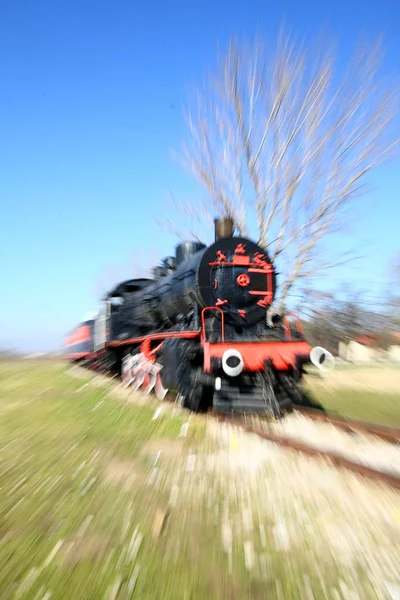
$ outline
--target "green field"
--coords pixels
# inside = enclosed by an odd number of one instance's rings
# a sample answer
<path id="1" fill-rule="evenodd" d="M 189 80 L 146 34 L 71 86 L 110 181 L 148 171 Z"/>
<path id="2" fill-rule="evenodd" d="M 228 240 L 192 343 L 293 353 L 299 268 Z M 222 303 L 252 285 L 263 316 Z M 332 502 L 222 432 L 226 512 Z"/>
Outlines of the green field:
<path id="1" fill-rule="evenodd" d="M 122 593 L 135 586 L 136 564 L 132 557 L 135 550 L 134 532 L 140 522 L 141 551 L 148 555 L 140 580 L 140 598 L 163 597 L 159 569 L 162 565 L 162 550 L 152 546 L 150 531 L 159 505 L 166 504 L 166 499 L 155 495 L 152 490 L 142 494 L 142 484 L 151 473 L 155 458 L 152 453 L 143 452 L 143 443 L 153 439 L 177 439 L 183 422 L 180 416 L 165 417 L 153 422 L 154 406 L 129 405 L 110 397 L 108 387 L 85 387 L 85 380 L 75 378 L 66 373 L 65 365 L 46 363 L 36 364 L 26 363 L 1 364 L 0 381 L 0 428 L 1 454 L 0 473 L 1 505 L 0 598 L 43 598 L 48 592 L 54 598 L 93 598 L 112 597 L 113 584 Z M 191 427 L 191 436 L 187 443 L 196 443 L 196 436 L 202 436 L 202 426 Z M 173 598 L 174 594 L 167 591 L 167 598 Z"/>
<path id="2" fill-rule="evenodd" d="M 320 574 L 313 573 L 316 547 L 310 541 L 310 530 L 305 530 L 303 547 L 286 561 L 274 550 L 272 517 L 264 517 L 266 542 L 261 543 L 255 524 L 270 504 L 262 502 L 265 493 L 254 495 L 252 536 L 258 567 L 249 574 L 250 567 L 245 568 L 252 545 L 241 531 L 242 510 L 234 507 L 248 494 L 240 478 L 233 483 L 229 474 L 204 479 L 202 467 L 197 474 L 184 465 L 192 457 L 206 461 L 214 449 L 206 435 L 203 417 L 191 416 L 187 436 L 180 437 L 181 428 L 188 420 L 188 413 L 168 407 L 153 420 L 158 403 L 154 400 L 128 402 L 125 393 L 116 393 L 114 384 L 101 382 L 95 385 L 90 374 L 74 373 L 61 363 L 23 361 L 0 363 L 0 598 L 25 600 L 124 598 L 158 599 L 162 600 L 270 598 L 304 598 L 312 588 L 315 598 L 324 597 Z M 233 530 L 235 539 L 229 543 L 229 533 L 221 535 L 221 517 L 227 506 L 224 488 L 229 489 L 233 500 L 229 508 Z M 386 406 L 382 396 L 379 410 L 369 406 L 369 416 L 399 414 L 397 401 L 389 400 Z M 275 459 L 270 465 L 268 489 L 275 489 L 277 482 L 288 480 L 282 475 L 283 463 L 277 469 Z M 339 581 L 339 571 L 328 561 L 329 555 L 325 553 L 327 580 Z M 340 400 L 359 407 L 360 399 Z M 236 548 L 231 555 L 223 545 L 227 543 Z M 313 391 L 318 394 L 320 382 L 315 379 Z M 336 404 L 332 395 L 330 408 L 339 406 L 339 394 Z M 308 487 L 303 494 L 306 508 L 308 501 Z M 347 519 L 347 507 L 340 518 Z M 287 506 L 288 515 L 293 513 L 293 507 Z M 258 484 L 249 474 L 251 485 Z M 319 526 L 313 534 L 319 537 Z M 367 592 L 365 598 L 375 598 Z"/>
<path id="3" fill-rule="evenodd" d="M 317 370 L 309 369 L 310 375 L 306 378 L 304 387 L 312 399 L 321 403 L 326 409 L 354 419 L 362 420 L 395 428 L 400 428 L 400 366 L 394 365 L 378 365 L 367 366 L 340 366 L 334 372 L 327 374 L 321 379 Z"/>

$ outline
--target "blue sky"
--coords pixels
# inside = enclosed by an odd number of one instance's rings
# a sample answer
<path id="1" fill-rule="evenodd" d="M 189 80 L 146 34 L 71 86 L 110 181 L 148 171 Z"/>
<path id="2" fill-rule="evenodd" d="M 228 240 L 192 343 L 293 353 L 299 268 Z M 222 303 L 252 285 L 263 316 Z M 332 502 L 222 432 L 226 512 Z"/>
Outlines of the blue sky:
<path id="1" fill-rule="evenodd" d="M 397 67 L 400 54 L 400 6 L 397 0 L 366 2 L 347 0 L 269 2 L 253 1 L 189 2 L 79 1 L 3 0 L 0 5 L 0 270 L 1 278 L 0 343 L 26 350 L 57 349 L 64 335 L 84 313 L 97 307 L 98 278 L 108 279 L 110 270 L 127 277 L 134 259 L 147 263 L 171 252 L 177 240 L 159 229 L 153 220 L 161 211 L 171 189 L 178 195 L 193 194 L 196 189 L 190 177 L 174 163 L 170 150 L 177 147 L 184 132 L 182 109 L 191 86 L 200 82 L 205 71 L 214 66 L 217 44 L 225 44 L 234 31 L 251 37 L 257 29 L 274 35 L 283 18 L 296 35 L 311 34 L 323 26 L 340 39 L 343 49 L 353 44 L 360 32 L 372 37 L 383 32 L 387 43 L 387 70 Z M 368 196 L 351 234 L 352 240 L 366 249 L 367 257 L 356 269 L 348 267 L 333 276 L 350 282 L 355 286 L 378 280 L 386 274 L 389 261 L 399 247 L 400 198 L 399 162 L 395 161 L 379 170 L 371 183 L 380 187 Z"/>

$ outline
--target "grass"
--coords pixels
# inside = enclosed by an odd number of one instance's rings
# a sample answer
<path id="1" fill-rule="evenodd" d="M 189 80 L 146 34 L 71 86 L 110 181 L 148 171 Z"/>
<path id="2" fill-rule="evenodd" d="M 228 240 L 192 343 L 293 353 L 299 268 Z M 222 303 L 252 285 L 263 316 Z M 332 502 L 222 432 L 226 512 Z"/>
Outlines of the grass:
<path id="1" fill-rule="evenodd" d="M 166 408 L 154 421 L 156 403 L 128 403 L 119 398 L 108 384 L 93 385 L 91 375 L 74 377 L 63 363 L 25 362 L 0 362 L 0 599 L 40 600 L 77 598 L 110 600 L 133 597 L 165 600 L 269 598 L 305 598 L 303 579 L 316 598 L 322 597 L 320 576 L 313 573 L 314 556 L 309 531 L 305 531 L 303 550 L 291 554 L 289 563 L 273 545 L 274 521 L 287 518 L 297 509 L 302 516 L 309 509 L 293 494 L 283 495 L 275 502 L 270 495 L 280 477 L 285 490 L 289 476 L 284 474 L 284 458 L 277 469 L 273 460 L 262 494 L 258 492 L 258 478 L 250 474 L 248 488 L 241 475 L 232 478 L 221 462 L 221 475 L 207 474 L 204 464 L 216 449 L 205 433 L 204 419 L 191 417 L 187 438 L 178 437 L 182 427 L 188 418 L 186 413 Z M 253 543 L 259 566 L 251 574 L 246 566 L 244 543 Z M 242 502 L 254 507 L 251 533 L 242 530 Z M 227 518 L 234 536 L 227 552 L 221 533 L 222 520 Z M 329 585 L 334 586 L 341 579 L 338 569 L 327 567 Z M 262 514 L 267 539 L 261 544 L 258 529 Z M 197 461 L 195 471 L 188 466 L 189 458 Z M 158 519 L 164 524 L 161 532 L 154 529 Z M 287 515 L 281 515 L 287 501 Z M 275 506 L 277 514 L 271 512 L 263 514 Z M 303 502 L 308 502 L 308 487 Z M 296 507 L 290 504 L 292 498 L 296 499 Z M 374 598 L 369 592 L 363 597 Z"/>
<path id="2" fill-rule="evenodd" d="M 352 418 L 395 428 L 400 428 L 400 367 L 395 365 L 382 365 L 362 366 L 344 365 L 338 367 L 335 371 L 321 378 L 314 369 L 307 369 L 311 375 L 306 377 L 304 387 L 312 399 L 320 403 L 328 410 Z"/>
<path id="3" fill-rule="evenodd" d="M 142 485 L 152 470 L 152 457 L 140 454 L 143 442 L 154 439 L 176 439 L 183 423 L 181 416 L 170 416 L 153 422 L 154 407 L 127 405 L 107 395 L 107 388 L 84 387 L 86 382 L 70 376 L 62 365 L 24 364 L 2 364 L 0 379 L 0 433 L 1 453 L 0 473 L 1 519 L 0 532 L 1 598 L 12 597 L 20 589 L 25 577 L 33 581 L 21 597 L 34 599 L 40 590 L 42 597 L 49 588 L 54 597 L 101 598 L 114 579 L 129 582 L 133 563 L 119 559 L 139 521 L 146 535 L 157 507 L 151 492 L 140 494 Z M 118 472 L 126 460 L 135 484 L 128 495 L 122 485 L 106 484 L 104 473 L 107 466 L 114 464 L 114 470 Z M 45 564 L 61 539 L 64 546 Z M 130 508 L 132 513 L 132 523 L 125 522 Z M 142 597 L 153 597 L 148 589 L 144 589 Z M 201 437 L 199 425 L 196 432 Z"/>

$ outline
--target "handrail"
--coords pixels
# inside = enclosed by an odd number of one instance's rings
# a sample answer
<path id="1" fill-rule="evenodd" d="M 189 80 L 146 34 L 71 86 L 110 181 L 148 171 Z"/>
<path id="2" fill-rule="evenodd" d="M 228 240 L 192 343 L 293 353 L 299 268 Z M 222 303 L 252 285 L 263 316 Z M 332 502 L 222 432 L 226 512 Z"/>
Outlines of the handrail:
<path id="1" fill-rule="evenodd" d="M 286 313 L 283 319 L 283 323 L 285 332 L 285 336 L 288 340 L 292 340 L 291 330 L 290 325 L 288 319 L 290 317 L 294 318 L 296 323 L 296 329 L 299 334 L 304 335 L 304 330 L 301 321 L 298 316 L 293 313 Z"/>
<path id="2" fill-rule="evenodd" d="M 205 316 L 205 312 L 208 311 L 217 310 L 220 312 L 221 316 L 221 341 L 224 342 L 224 315 L 223 311 L 220 307 L 216 306 L 210 306 L 204 308 L 201 313 L 201 326 L 202 324 L 201 341 L 206 342 Z"/>

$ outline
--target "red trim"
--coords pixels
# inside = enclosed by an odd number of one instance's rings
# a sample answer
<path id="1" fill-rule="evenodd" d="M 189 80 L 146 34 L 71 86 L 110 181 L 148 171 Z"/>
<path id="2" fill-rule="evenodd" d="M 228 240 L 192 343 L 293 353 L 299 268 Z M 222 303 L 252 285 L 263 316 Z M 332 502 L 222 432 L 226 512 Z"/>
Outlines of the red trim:
<path id="1" fill-rule="evenodd" d="M 251 292 L 250 290 L 249 294 L 256 295 L 264 295 L 263 300 L 258 302 L 259 305 L 265 307 L 270 304 L 271 304 L 272 300 L 272 292 L 265 291 L 263 292 Z"/>
<path id="2" fill-rule="evenodd" d="M 210 347 L 210 343 L 204 342 L 203 345 L 203 360 L 204 360 L 203 364 L 204 370 L 207 374 L 211 372 L 211 358 Z"/>
<path id="3" fill-rule="evenodd" d="M 141 343 L 140 347 L 140 351 L 144 356 L 147 360 L 148 359 L 151 354 L 151 338 L 147 338 Z"/>
<path id="4" fill-rule="evenodd" d="M 86 357 L 90 355 L 92 353 L 88 352 L 74 352 L 65 356 L 66 359 L 71 359 L 73 358 L 78 359 Z"/>
<path id="5" fill-rule="evenodd" d="M 235 254 L 233 260 L 233 265 L 237 266 L 238 265 L 244 266 L 245 265 L 247 266 L 251 264 L 251 261 L 250 256 L 246 255 L 239 255 Z"/>
<path id="6" fill-rule="evenodd" d="M 114 347 L 126 345 L 142 344 L 143 342 L 150 341 L 154 341 L 179 338 L 184 339 L 195 339 L 200 337 L 201 331 L 197 330 L 198 331 L 180 331 L 152 334 L 135 338 L 131 338 L 121 341 L 111 341 L 106 344 L 107 347 Z"/>
<path id="7" fill-rule="evenodd" d="M 204 371 L 208 373 L 211 372 L 211 358 L 217 358 L 221 359 L 225 351 L 233 348 L 241 353 L 246 370 L 252 372 L 263 371 L 265 360 L 271 360 L 274 367 L 278 370 L 287 370 L 294 366 L 296 362 L 296 358 L 301 355 L 309 355 L 312 347 L 306 342 L 302 341 L 284 342 L 286 341 L 256 342 L 236 342 L 210 343 L 203 340 L 204 360 Z"/>
<path id="8" fill-rule="evenodd" d="M 283 322 L 285 333 L 286 338 L 291 341 L 292 339 L 290 324 L 288 319 L 291 318 L 295 319 L 296 324 L 296 328 L 297 332 L 303 335 L 304 335 L 304 330 L 301 321 L 298 316 L 293 313 L 286 313 L 283 319 Z"/>
<path id="9" fill-rule="evenodd" d="M 249 267 L 249 272 L 262 273 L 271 273 L 275 271 L 271 263 L 267 263 L 264 256 L 258 253 L 254 254 L 254 260 L 252 263 L 250 256 L 235 252 L 232 262 L 226 260 L 226 256 L 219 251 L 217 253 L 217 261 L 209 262 L 209 266 L 230 266 L 245 265 Z"/>
<path id="10" fill-rule="evenodd" d="M 266 274 L 271 272 L 271 274 L 274 270 L 272 267 L 272 265 L 269 265 L 265 264 L 267 265 L 263 268 L 250 268 L 247 270 L 251 273 L 257 273 Z"/>
<path id="11" fill-rule="evenodd" d="M 262 291 L 249 291 L 249 294 L 251 295 L 266 296 L 264 297 L 271 295 L 271 292 L 269 292 L 266 290 Z"/>
<path id="12" fill-rule="evenodd" d="M 243 257 L 236 256 L 232 262 L 226 261 L 217 261 L 209 262 L 209 266 L 236 266 L 246 264 L 248 267 L 253 267 L 259 269 L 263 273 L 267 273 L 267 269 L 262 269 L 262 264 L 255 262 L 249 262 L 249 261 L 246 256 L 245 259 L 246 257 L 247 262 L 243 263 L 242 262 L 238 262 L 237 259 L 242 259 Z M 265 262 L 266 266 L 270 267 L 272 265 L 268 265 Z M 249 268 L 249 272 L 250 272 L 250 268 Z M 273 269 L 271 269 L 272 273 Z"/>
<path id="13" fill-rule="evenodd" d="M 217 306 L 209 306 L 211 307 L 206 307 L 202 310 L 201 317 L 202 330 L 201 331 L 201 338 L 202 342 L 206 342 L 205 316 L 205 312 L 207 311 L 211 311 L 216 310 L 220 312 L 221 316 L 221 339 L 223 343 L 224 341 L 224 314 L 222 310 L 222 309 Z"/>
<path id="14" fill-rule="evenodd" d="M 150 360 L 151 360 L 156 357 L 155 356 L 161 349 L 163 345 L 163 342 L 161 342 L 156 348 L 152 349 L 149 356 Z"/>
<path id="15" fill-rule="evenodd" d="M 67 347 L 90 341 L 90 326 L 81 326 L 76 329 L 70 334 L 66 337 L 64 346 Z"/>
<path id="16" fill-rule="evenodd" d="M 269 300 L 269 297 L 267 296 L 266 295 L 263 299 L 258 301 L 257 304 L 263 308 L 268 308 L 266 307 L 270 304 Z"/>
<path id="17" fill-rule="evenodd" d="M 237 284 L 241 287 L 246 287 L 248 286 L 250 282 L 250 277 L 245 273 L 241 273 L 243 274 L 238 275 L 237 280 L 236 278 Z"/>
<path id="18" fill-rule="evenodd" d="M 236 253 L 234 254 L 242 254 L 242 255 L 246 254 L 245 244 L 239 243 L 236 248 L 234 252 Z"/>
<path id="19" fill-rule="evenodd" d="M 267 263 L 265 258 L 265 254 L 256 252 L 254 255 L 254 261 L 261 266 L 270 267 L 272 268 L 272 265 Z"/>
<path id="20" fill-rule="evenodd" d="M 219 250 L 216 253 L 217 258 L 218 256 L 219 261 L 225 261 L 226 259 L 226 255 L 224 254 Z"/>
<path id="21" fill-rule="evenodd" d="M 228 303 L 228 300 L 224 299 L 225 300 L 222 300 L 218 298 L 216 303 L 216 307 L 218 307 Z"/>

